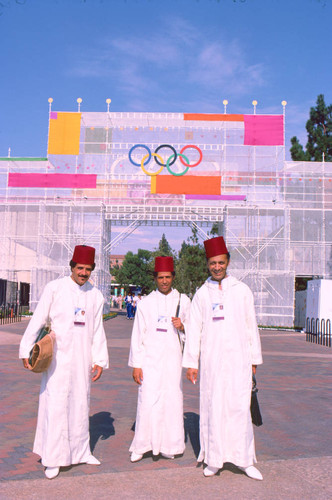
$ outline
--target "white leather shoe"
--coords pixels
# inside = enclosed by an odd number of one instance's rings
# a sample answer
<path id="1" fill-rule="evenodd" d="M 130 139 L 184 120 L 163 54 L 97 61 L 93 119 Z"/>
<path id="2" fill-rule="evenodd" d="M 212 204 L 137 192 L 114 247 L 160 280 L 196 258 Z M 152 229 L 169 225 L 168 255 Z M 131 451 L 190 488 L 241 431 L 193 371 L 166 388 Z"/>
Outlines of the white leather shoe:
<path id="1" fill-rule="evenodd" d="M 247 476 L 253 479 L 258 480 L 263 480 L 263 477 L 259 470 L 255 467 L 254 466 L 251 466 L 247 467 L 239 467 L 240 470 L 244 471 Z"/>
<path id="2" fill-rule="evenodd" d="M 101 463 L 97 458 L 92 455 L 90 455 L 87 460 L 86 463 L 86 464 L 91 465 L 101 465 Z"/>
<path id="3" fill-rule="evenodd" d="M 163 453 L 161 453 L 161 456 L 167 459 L 174 459 L 174 455 L 167 454 Z"/>
<path id="4" fill-rule="evenodd" d="M 139 461 L 143 458 L 143 454 L 137 454 L 134 452 L 132 452 L 130 460 L 134 463 L 134 462 L 138 462 Z"/>
<path id="5" fill-rule="evenodd" d="M 56 477 L 59 473 L 60 468 L 58 467 L 46 467 L 45 471 L 45 475 L 48 479 L 52 479 Z"/>
<path id="6" fill-rule="evenodd" d="M 206 477 L 210 477 L 216 475 L 219 470 L 220 469 L 215 467 L 209 466 L 207 466 L 203 471 L 204 476 Z"/>

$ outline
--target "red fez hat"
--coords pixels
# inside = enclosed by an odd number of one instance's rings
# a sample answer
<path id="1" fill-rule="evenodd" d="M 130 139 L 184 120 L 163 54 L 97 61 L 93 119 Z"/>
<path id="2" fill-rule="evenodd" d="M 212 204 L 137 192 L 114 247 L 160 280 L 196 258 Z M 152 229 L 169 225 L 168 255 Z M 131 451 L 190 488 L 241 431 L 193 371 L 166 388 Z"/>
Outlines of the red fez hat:
<path id="1" fill-rule="evenodd" d="M 222 236 L 212 238 L 204 241 L 204 245 L 207 259 L 211 258 L 215 256 L 220 255 L 227 254 L 228 252 L 224 239 Z"/>
<path id="2" fill-rule="evenodd" d="M 174 264 L 173 257 L 167 256 L 159 256 L 155 258 L 155 267 L 154 271 L 157 272 L 173 272 L 174 270 Z"/>
<path id="3" fill-rule="evenodd" d="M 73 254 L 72 261 L 81 264 L 88 265 L 92 265 L 94 264 L 95 254 L 95 250 L 93 247 L 82 245 L 77 245 L 79 246 L 75 246 L 74 252 Z"/>

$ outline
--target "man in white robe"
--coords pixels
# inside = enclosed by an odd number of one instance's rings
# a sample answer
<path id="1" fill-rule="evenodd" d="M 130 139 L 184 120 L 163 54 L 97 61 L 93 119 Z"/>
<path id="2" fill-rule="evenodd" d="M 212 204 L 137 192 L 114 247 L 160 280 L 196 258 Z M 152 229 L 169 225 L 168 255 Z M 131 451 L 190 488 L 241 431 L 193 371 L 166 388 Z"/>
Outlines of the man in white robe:
<path id="1" fill-rule="evenodd" d="M 174 276 L 174 265 L 172 257 L 156 257 L 154 274 L 157 289 L 138 302 L 136 314 L 133 327 L 129 360 L 129 366 L 133 367 L 133 378 L 139 386 L 137 412 L 134 438 L 130 448 L 132 463 L 142 459 L 144 453 L 151 451 L 154 456 L 161 455 L 167 458 L 174 458 L 174 455 L 182 454 L 185 447 L 184 438 L 182 378 L 182 338 L 189 313 L 190 301 L 188 297 L 172 288 Z"/>
<path id="2" fill-rule="evenodd" d="M 191 382 L 196 383 L 200 358 L 200 442 L 201 446 L 198 462 L 204 461 L 207 465 L 204 471 L 204 476 L 211 476 L 217 473 L 225 462 L 231 462 L 243 470 L 249 477 L 260 480 L 263 476 L 253 465 L 256 461 L 253 429 L 250 410 L 252 377 L 257 365 L 262 363 L 261 346 L 256 320 L 252 293 L 247 285 L 226 273 L 230 257 L 222 236 L 204 241 L 208 268 L 211 276 L 196 293 L 192 301 L 190 319 L 186 334 L 186 342 L 183 360 L 183 366 L 188 368 L 187 377 Z"/>
<path id="3" fill-rule="evenodd" d="M 46 285 L 40 300 L 21 341 L 19 355 L 26 369 L 31 368 L 28 361 L 29 355 L 39 331 L 48 321 L 55 336 L 52 363 L 42 375 L 39 403 L 38 419 L 33 451 L 41 457 L 47 479 L 52 479 L 58 475 L 60 467 L 81 463 L 100 465 L 100 463 L 91 453 L 89 442 L 89 411 L 91 376 L 93 382 L 99 379 L 104 368 L 108 368 L 108 349 L 103 324 L 103 311 L 104 297 L 88 280 L 94 267 L 95 248 L 76 245 L 71 263 L 71 276 L 52 281 Z"/>

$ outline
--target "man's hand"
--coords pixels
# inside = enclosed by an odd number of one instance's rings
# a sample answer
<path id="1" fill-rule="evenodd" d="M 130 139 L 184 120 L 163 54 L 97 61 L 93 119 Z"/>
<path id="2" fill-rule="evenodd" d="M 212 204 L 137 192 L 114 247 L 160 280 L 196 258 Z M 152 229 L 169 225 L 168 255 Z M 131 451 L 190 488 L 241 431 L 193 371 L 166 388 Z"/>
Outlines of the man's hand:
<path id="1" fill-rule="evenodd" d="M 196 384 L 198 372 L 198 369 L 189 368 L 187 369 L 186 378 L 194 384 Z"/>
<path id="2" fill-rule="evenodd" d="M 179 317 L 173 317 L 171 318 L 173 326 L 178 330 L 182 332 L 184 331 L 184 326 Z"/>
<path id="3" fill-rule="evenodd" d="M 93 377 L 92 378 L 92 382 L 96 381 L 101 377 L 103 370 L 103 368 L 98 365 L 95 364 L 92 369 L 92 373 Z M 93 374 L 96 373 L 95 375 Z"/>
<path id="4" fill-rule="evenodd" d="M 143 381 L 143 372 L 141 368 L 133 368 L 133 371 L 132 376 L 134 380 L 137 384 L 141 385 Z"/>
<path id="5" fill-rule="evenodd" d="M 22 359 L 24 368 L 31 370 L 32 368 L 30 364 L 29 365 L 29 361 L 28 358 L 24 358 Z"/>
<path id="6" fill-rule="evenodd" d="M 256 371 L 257 365 L 252 365 L 252 374 L 255 375 L 256 375 Z"/>

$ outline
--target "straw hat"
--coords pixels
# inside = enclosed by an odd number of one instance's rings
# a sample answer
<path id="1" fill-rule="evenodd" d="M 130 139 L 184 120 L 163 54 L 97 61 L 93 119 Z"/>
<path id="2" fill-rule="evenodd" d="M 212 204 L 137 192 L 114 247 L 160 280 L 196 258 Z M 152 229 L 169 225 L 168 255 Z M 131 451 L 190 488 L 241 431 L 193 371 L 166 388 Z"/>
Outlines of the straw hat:
<path id="1" fill-rule="evenodd" d="M 33 372 L 40 373 L 46 371 L 50 365 L 52 360 L 53 352 L 53 332 L 51 332 L 46 334 L 43 338 L 36 343 L 33 348 L 29 359 L 29 363 Z"/>

